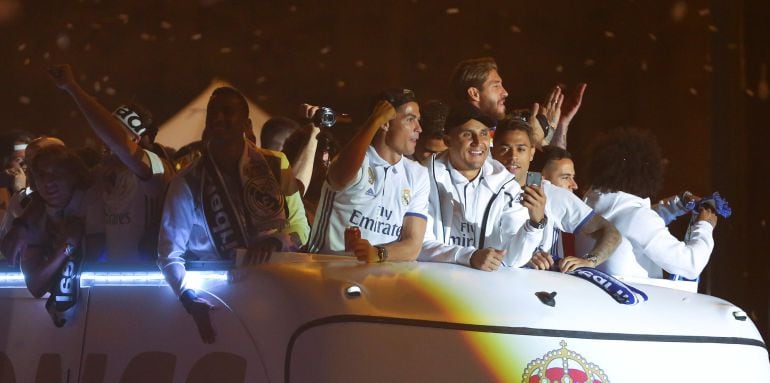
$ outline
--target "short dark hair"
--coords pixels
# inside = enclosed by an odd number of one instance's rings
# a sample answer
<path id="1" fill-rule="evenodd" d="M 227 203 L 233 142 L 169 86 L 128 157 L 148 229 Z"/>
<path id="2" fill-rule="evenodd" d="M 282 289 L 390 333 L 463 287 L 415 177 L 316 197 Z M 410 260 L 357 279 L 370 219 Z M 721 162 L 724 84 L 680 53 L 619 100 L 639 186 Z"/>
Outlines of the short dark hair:
<path id="1" fill-rule="evenodd" d="M 248 102 L 243 94 L 238 90 L 232 87 L 224 86 L 225 87 L 220 87 L 216 89 L 212 92 L 211 98 L 221 95 L 231 95 L 237 97 L 248 115 L 249 109 Z"/>
<path id="2" fill-rule="evenodd" d="M 603 192 L 615 192 L 620 191 L 632 194 L 642 198 L 652 198 L 660 190 L 663 180 L 662 158 L 661 149 L 656 138 L 650 131 L 631 128 L 619 128 L 603 135 L 595 142 L 590 151 L 590 160 L 588 170 L 588 177 L 590 188 Z"/>
<path id="3" fill-rule="evenodd" d="M 269 119 L 263 124 L 260 134 L 260 141 L 263 148 L 274 150 L 280 150 L 280 148 L 271 147 L 273 139 L 276 135 L 282 132 L 288 132 L 289 136 L 293 132 L 300 128 L 300 124 L 290 118 L 282 116 L 277 116 Z"/>
<path id="4" fill-rule="evenodd" d="M 482 57 L 464 60 L 457 64 L 450 79 L 450 92 L 457 101 L 464 102 L 468 99 L 467 89 L 473 87 L 481 89 L 488 77 L 488 73 L 492 70 L 497 70 L 497 65 L 493 57 Z"/>
<path id="5" fill-rule="evenodd" d="M 447 117 L 450 108 L 445 104 L 438 100 L 432 99 L 421 104 L 421 111 L 420 123 L 422 130 L 420 137 L 421 140 L 442 138 L 444 134 Z"/>
<path id="6" fill-rule="evenodd" d="M 542 151 L 537 152 L 534 157 L 534 159 L 530 165 L 530 170 L 542 172 L 550 162 L 565 159 L 572 159 L 572 156 L 570 152 L 560 147 L 551 145 L 542 146 Z"/>
<path id="7" fill-rule="evenodd" d="M 495 137 L 493 142 L 497 145 L 499 143 L 495 141 L 505 133 L 509 131 L 521 131 L 525 133 L 528 137 L 530 141 L 530 145 L 534 147 L 534 135 L 533 131 L 531 127 L 528 123 L 521 119 L 517 118 L 506 118 L 500 121 L 495 131 L 494 136 Z"/>
<path id="8" fill-rule="evenodd" d="M 61 167 L 74 176 L 76 188 L 86 188 L 89 181 L 89 174 L 88 169 L 82 159 L 78 156 L 76 152 L 64 146 L 56 145 L 43 146 L 38 150 L 34 157 L 30 159 L 28 166 L 34 179 L 34 174 L 40 171 L 39 167 L 46 163 L 55 164 Z"/>

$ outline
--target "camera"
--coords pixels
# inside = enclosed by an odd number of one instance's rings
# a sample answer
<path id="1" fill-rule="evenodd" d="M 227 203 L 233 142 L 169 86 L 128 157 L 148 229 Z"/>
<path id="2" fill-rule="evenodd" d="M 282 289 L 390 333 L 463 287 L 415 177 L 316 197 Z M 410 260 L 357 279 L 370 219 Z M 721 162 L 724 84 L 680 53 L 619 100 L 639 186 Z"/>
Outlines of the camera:
<path id="1" fill-rule="evenodd" d="M 319 107 L 314 114 L 312 118 L 314 124 L 322 128 L 331 128 L 336 124 L 337 120 L 335 113 L 331 108 L 327 107 Z"/>

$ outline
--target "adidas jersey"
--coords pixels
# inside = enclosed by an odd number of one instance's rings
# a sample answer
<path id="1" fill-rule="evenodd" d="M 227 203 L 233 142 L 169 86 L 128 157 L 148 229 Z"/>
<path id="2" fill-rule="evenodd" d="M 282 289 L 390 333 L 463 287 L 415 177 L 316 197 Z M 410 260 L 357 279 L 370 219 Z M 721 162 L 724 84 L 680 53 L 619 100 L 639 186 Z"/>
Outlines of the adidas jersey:
<path id="1" fill-rule="evenodd" d="M 393 166 L 379 156 L 374 147 L 370 146 L 367 151 L 359 173 L 355 181 L 344 190 L 334 191 L 325 181 L 312 228 L 308 248 L 310 252 L 332 253 L 340 254 L 344 252 L 344 233 L 347 226 L 358 226 L 364 239 L 375 245 L 390 243 L 399 239 L 404 217 L 411 215 L 427 219 L 429 188 L 428 171 L 418 163 L 403 157 Z"/>
<path id="2" fill-rule="evenodd" d="M 548 220 L 543 232 L 543 239 L 541 243 L 541 249 L 554 255 L 560 258 L 564 256 L 563 251 L 559 243 L 560 232 L 574 233 L 578 233 L 582 227 L 594 214 L 593 209 L 587 205 L 571 191 L 563 188 L 558 187 L 543 179 L 542 186 L 547 198 L 546 203 L 546 214 Z M 581 256 L 584 254 L 577 254 L 576 255 Z"/>

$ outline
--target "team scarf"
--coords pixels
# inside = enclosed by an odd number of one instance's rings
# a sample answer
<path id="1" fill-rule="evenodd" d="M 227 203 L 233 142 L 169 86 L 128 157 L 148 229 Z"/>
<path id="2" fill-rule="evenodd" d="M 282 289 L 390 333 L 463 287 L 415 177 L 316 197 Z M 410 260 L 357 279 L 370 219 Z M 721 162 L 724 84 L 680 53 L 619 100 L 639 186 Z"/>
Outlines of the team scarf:
<path id="1" fill-rule="evenodd" d="M 49 314 L 55 326 L 61 328 L 74 317 L 80 289 L 80 274 L 84 259 L 82 247 L 78 246 L 74 252 L 67 257 L 64 265 L 55 279 L 50 289 L 50 296 L 46 302 L 45 307 Z"/>
<path id="2" fill-rule="evenodd" d="M 219 257 L 223 259 L 233 259 L 235 248 L 248 248 L 250 244 L 255 243 L 282 230 L 286 226 L 285 198 L 278 180 L 280 176 L 280 165 L 277 170 L 272 170 L 264 156 L 251 143 L 245 142 L 239 164 L 240 190 L 230 190 L 220 169 L 208 153 L 201 158 L 203 169 L 202 184 L 200 189 L 204 214 L 212 241 Z"/>
<path id="3" fill-rule="evenodd" d="M 593 268 L 585 267 L 580 267 L 567 273 L 589 281 L 600 288 L 608 294 L 619 303 L 629 305 L 634 305 L 640 302 L 648 300 L 648 296 L 642 291 L 630 285 L 628 285 L 601 271 Z"/>

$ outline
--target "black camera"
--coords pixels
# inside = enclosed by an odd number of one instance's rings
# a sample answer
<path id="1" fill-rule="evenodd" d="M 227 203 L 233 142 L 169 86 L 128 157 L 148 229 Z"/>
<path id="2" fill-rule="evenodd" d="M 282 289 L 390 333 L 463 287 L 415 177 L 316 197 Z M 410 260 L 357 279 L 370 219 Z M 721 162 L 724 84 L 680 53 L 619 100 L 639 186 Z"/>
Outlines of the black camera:
<path id="1" fill-rule="evenodd" d="M 322 128 L 331 128 L 336 124 L 337 120 L 335 113 L 331 108 L 327 107 L 319 107 L 314 114 L 312 118 L 314 124 Z"/>

